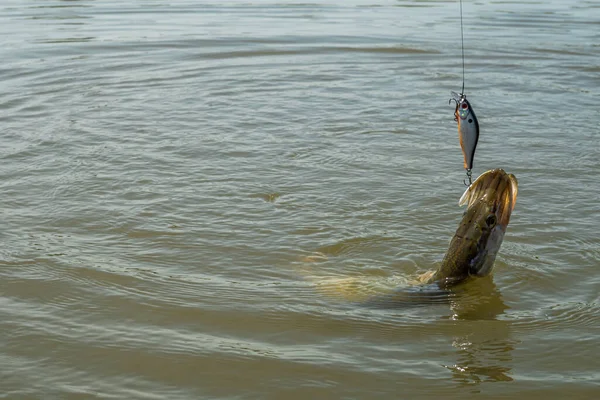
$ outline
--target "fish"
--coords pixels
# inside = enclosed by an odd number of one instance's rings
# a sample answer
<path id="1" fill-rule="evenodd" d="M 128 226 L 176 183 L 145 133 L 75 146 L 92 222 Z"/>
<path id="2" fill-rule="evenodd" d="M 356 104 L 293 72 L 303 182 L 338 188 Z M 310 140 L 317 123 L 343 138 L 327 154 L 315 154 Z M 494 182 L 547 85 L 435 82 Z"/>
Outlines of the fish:
<path id="1" fill-rule="evenodd" d="M 517 178 L 501 169 L 492 169 L 481 174 L 466 190 L 459 200 L 459 206 L 466 206 L 466 209 L 438 269 L 424 273 L 415 278 L 370 276 L 336 277 L 325 279 L 316 275 L 312 268 L 301 271 L 302 275 L 313 282 L 318 290 L 329 297 L 347 301 L 351 305 L 378 308 L 394 308 L 406 306 L 418 306 L 447 303 L 456 293 L 456 287 L 471 280 L 489 276 L 492 270 L 517 200 L 518 188 Z M 303 258 L 304 266 L 328 260 L 327 254 L 317 253 L 317 255 Z"/>
<path id="2" fill-rule="evenodd" d="M 516 204 L 518 189 L 518 182 L 516 176 L 507 173 L 502 169 L 494 169 L 481 174 L 466 190 L 459 200 L 459 205 L 466 205 L 467 208 L 438 270 L 428 279 L 426 283 L 436 283 L 441 287 L 450 287 L 471 277 L 483 277 L 489 275 L 492 270 L 498 252 L 501 246 L 513 210 Z"/>
<path id="3" fill-rule="evenodd" d="M 465 94 L 459 94 L 455 92 L 451 92 L 452 97 L 450 101 L 454 100 L 456 104 L 454 115 L 455 120 L 458 126 L 458 132 L 459 140 L 464 160 L 463 165 L 470 178 L 470 173 L 473 167 L 475 152 L 479 138 L 479 124 L 473 108 L 467 99 Z"/>
<path id="4" fill-rule="evenodd" d="M 438 269 L 421 275 L 416 281 L 421 284 L 410 288 L 401 288 L 390 294 L 373 297 L 361 303 L 362 305 L 383 308 L 411 305 L 420 305 L 444 302 L 449 300 L 453 293 L 453 288 L 470 280 L 485 277 L 491 273 L 513 211 L 515 207 L 518 193 L 518 182 L 516 176 L 507 173 L 502 169 L 493 169 L 481 174 L 466 190 L 459 200 L 459 205 L 467 207 Z"/>

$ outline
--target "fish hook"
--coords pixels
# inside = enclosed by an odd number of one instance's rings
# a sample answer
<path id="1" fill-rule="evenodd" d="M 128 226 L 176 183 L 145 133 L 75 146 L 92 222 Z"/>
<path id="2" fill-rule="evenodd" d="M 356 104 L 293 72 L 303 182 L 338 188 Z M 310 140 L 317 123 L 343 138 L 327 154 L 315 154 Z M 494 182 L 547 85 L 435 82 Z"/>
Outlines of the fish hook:
<path id="1" fill-rule="evenodd" d="M 454 98 L 450 98 L 449 101 L 449 106 L 453 100 L 454 102 L 455 100 L 455 107 L 454 118 L 455 122 L 458 122 L 458 118 L 456 114 L 456 110 L 457 110 L 459 105 L 459 101 L 458 100 Z"/>
<path id="2" fill-rule="evenodd" d="M 463 180 L 464 185 L 468 187 L 469 186 L 472 184 L 472 173 L 471 169 L 467 169 L 466 172 L 467 177 L 469 181 L 468 185 L 465 178 L 465 180 Z"/>
<path id="3" fill-rule="evenodd" d="M 465 96 L 465 95 L 461 93 L 460 95 L 455 92 L 451 91 L 452 96 L 449 100 L 449 106 L 453 100 L 454 102 L 455 100 L 455 107 L 454 118 L 455 122 L 458 122 L 458 118 L 457 113 L 456 113 L 459 107 L 459 103 L 462 101 Z"/>

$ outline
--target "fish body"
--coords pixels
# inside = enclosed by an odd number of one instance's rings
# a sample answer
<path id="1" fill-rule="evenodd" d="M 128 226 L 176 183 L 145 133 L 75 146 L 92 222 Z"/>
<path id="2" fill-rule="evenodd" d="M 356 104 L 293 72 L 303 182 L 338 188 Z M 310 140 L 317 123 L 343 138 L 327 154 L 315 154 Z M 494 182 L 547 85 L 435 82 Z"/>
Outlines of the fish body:
<path id="1" fill-rule="evenodd" d="M 452 100 L 456 101 L 456 106 L 454 114 L 458 127 L 459 140 L 464 159 L 464 168 L 469 172 L 473 167 L 474 157 L 479 137 L 479 126 L 477 118 L 474 111 L 465 94 L 459 94 L 452 92 Z"/>
<path id="2" fill-rule="evenodd" d="M 507 173 L 501 169 L 494 169 L 486 172 L 479 176 L 467 189 L 459 201 L 459 205 L 466 205 L 467 209 L 451 241 L 448 249 L 440 267 L 426 282 L 431 283 L 437 283 L 441 287 L 451 286 L 470 277 L 480 277 L 488 275 L 492 270 L 496 256 L 499 250 L 513 210 L 515 205 L 518 191 L 518 183 L 515 176 Z"/>
<path id="3" fill-rule="evenodd" d="M 467 189 L 459 201 L 459 205 L 466 205 L 467 208 L 438 270 L 423 274 L 418 280 L 422 285 L 407 288 L 403 287 L 390 294 L 375 296 L 359 303 L 364 306 L 378 308 L 392 308 L 444 303 L 449 302 L 454 292 L 453 287 L 470 279 L 488 276 L 492 269 L 499 250 L 516 201 L 518 186 L 515 176 L 500 169 L 494 169 L 486 172 L 478 177 Z"/>
<path id="4" fill-rule="evenodd" d="M 470 279 L 489 275 L 492 269 L 498 252 L 500 248 L 516 202 L 518 187 L 518 182 L 514 175 L 508 174 L 502 169 L 494 169 L 481 174 L 466 190 L 458 202 L 467 207 L 438 269 L 421 275 L 415 280 L 406 280 L 401 287 L 393 286 L 395 282 L 382 281 L 380 277 L 355 277 L 327 279 L 315 278 L 313 271 L 303 273 L 304 276 L 312 276 L 316 286 L 329 296 L 352 301 L 352 304 L 378 308 L 393 308 L 397 307 L 447 303 L 453 295 L 455 286 Z M 316 256 L 308 257 L 304 260 L 311 263 L 328 259 L 326 255 L 319 253 Z"/>

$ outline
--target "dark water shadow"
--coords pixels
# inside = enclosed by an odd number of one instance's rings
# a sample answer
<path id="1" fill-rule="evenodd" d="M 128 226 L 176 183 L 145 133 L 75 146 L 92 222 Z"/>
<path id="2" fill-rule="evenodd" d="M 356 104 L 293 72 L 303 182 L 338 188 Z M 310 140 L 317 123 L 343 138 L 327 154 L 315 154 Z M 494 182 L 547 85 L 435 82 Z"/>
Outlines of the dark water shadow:
<path id="1" fill-rule="evenodd" d="M 404 287 L 393 293 L 374 297 L 365 301 L 357 303 L 358 306 L 381 309 L 403 309 L 417 307 L 425 307 L 437 304 L 451 304 L 452 299 L 456 297 L 456 293 L 450 290 L 441 289 L 435 284 L 421 285 L 410 287 Z"/>
<path id="2" fill-rule="evenodd" d="M 456 361 L 450 365 L 442 365 L 452 373 L 452 380 L 460 386 L 465 387 L 472 387 L 474 392 L 479 392 L 478 386 L 484 382 L 508 382 L 514 379 L 510 376 L 513 350 L 519 342 L 511 338 L 511 325 L 509 321 L 498 318 L 509 308 L 504 302 L 500 293 L 490 276 L 476 280 L 461 288 L 457 288 L 457 294 L 450 302 L 451 315 L 446 318 L 455 321 L 455 333 L 452 340 L 452 345 L 456 350 Z"/>
<path id="3" fill-rule="evenodd" d="M 476 387 L 484 382 L 508 382 L 514 379 L 510 376 L 513 351 L 518 342 L 511 337 L 511 322 L 500 318 L 509 307 L 504 302 L 501 294 L 490 276 L 473 280 L 449 289 L 442 290 L 436 285 L 427 285 L 405 288 L 395 293 L 371 299 L 360 304 L 361 306 L 381 309 L 400 310 L 417 307 L 430 307 L 434 305 L 449 305 L 450 314 L 441 317 L 450 323 L 444 328 L 451 339 L 451 345 L 456 351 L 454 361 L 441 365 L 451 372 L 451 378 L 459 387 L 470 387 L 475 393 L 480 390 Z"/>
<path id="4" fill-rule="evenodd" d="M 486 277 L 472 280 L 453 289 L 452 290 L 455 295 L 450 303 L 453 314 L 449 317 L 454 320 L 495 320 L 509 308 L 503 301 L 501 294 L 490 275 Z"/>

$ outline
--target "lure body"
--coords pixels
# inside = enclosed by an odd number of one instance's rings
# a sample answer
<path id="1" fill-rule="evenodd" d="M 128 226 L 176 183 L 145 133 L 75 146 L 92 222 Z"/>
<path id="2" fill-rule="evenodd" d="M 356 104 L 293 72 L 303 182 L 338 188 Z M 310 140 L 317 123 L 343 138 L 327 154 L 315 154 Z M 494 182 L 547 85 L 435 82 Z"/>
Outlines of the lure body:
<path id="1" fill-rule="evenodd" d="M 473 165 L 474 157 L 479 137 L 479 126 L 478 121 L 472 107 L 467 99 L 465 94 L 458 94 L 454 92 L 451 92 L 454 101 L 456 102 L 456 106 L 454 114 L 458 127 L 458 132 L 460 144 L 464 158 L 464 167 L 469 175 Z"/>

